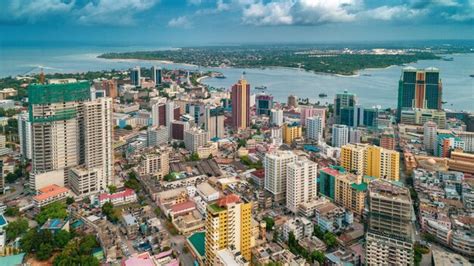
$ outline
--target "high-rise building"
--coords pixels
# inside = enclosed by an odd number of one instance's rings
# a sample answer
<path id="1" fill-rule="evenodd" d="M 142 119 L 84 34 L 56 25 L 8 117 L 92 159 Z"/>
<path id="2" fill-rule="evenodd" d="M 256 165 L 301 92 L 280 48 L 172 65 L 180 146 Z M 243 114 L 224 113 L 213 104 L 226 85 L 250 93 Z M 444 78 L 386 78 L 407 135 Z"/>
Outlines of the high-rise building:
<path id="1" fill-rule="evenodd" d="M 384 180 L 374 180 L 369 183 L 368 194 L 368 229 L 366 235 L 366 261 L 367 265 L 413 265 L 414 261 L 414 255 L 413 251 L 414 237 L 412 201 L 410 197 L 410 193 L 408 189 Z"/>
<path id="2" fill-rule="evenodd" d="M 310 117 L 306 118 L 306 137 L 310 140 L 312 140 L 318 142 L 322 141 L 323 133 L 324 129 L 323 118 L 320 116 L 312 116 L 314 117 Z"/>
<path id="3" fill-rule="evenodd" d="M 206 131 L 195 127 L 184 131 L 184 141 L 186 149 L 191 152 L 196 153 L 199 147 L 201 147 L 205 145 L 209 140 L 209 133 Z"/>
<path id="4" fill-rule="evenodd" d="M 354 128 L 349 128 L 349 137 L 348 139 L 349 143 L 360 143 L 361 141 L 362 131 L 360 129 Z"/>
<path id="5" fill-rule="evenodd" d="M 396 146 L 396 142 L 395 135 L 392 133 L 394 132 L 386 132 L 382 134 L 380 138 L 380 147 L 385 148 L 383 149 L 395 150 Z"/>
<path id="6" fill-rule="evenodd" d="M 206 131 L 208 131 L 211 139 L 218 138 L 220 139 L 224 137 L 225 133 L 225 129 L 224 120 L 225 120 L 224 113 L 224 109 L 220 107 L 212 108 L 210 106 L 206 106 L 205 112 L 205 116 L 204 127 Z"/>
<path id="7" fill-rule="evenodd" d="M 152 72 L 152 80 L 154 81 L 155 85 L 161 85 L 162 83 L 162 69 L 160 67 L 152 66 L 151 70 Z"/>
<path id="8" fill-rule="evenodd" d="M 298 106 L 297 97 L 294 95 L 289 95 L 287 101 L 287 106 L 290 107 L 296 108 Z"/>
<path id="9" fill-rule="evenodd" d="M 317 197 L 317 186 L 316 182 L 317 172 L 317 164 L 307 159 L 303 159 L 294 162 L 287 165 L 287 175 L 286 204 L 287 209 L 294 213 L 298 213 L 300 204 L 308 203 Z"/>
<path id="10" fill-rule="evenodd" d="M 265 93 L 261 93 L 261 94 L 256 95 L 256 111 L 257 115 L 265 115 L 269 116 L 270 115 L 270 111 L 273 107 L 273 96 Z"/>
<path id="11" fill-rule="evenodd" d="M 370 128 L 373 127 L 377 127 L 377 120 L 379 113 L 379 109 L 374 107 L 372 108 L 364 108 L 363 113 L 363 125 Z"/>
<path id="12" fill-rule="evenodd" d="M 282 126 L 283 124 L 283 110 L 279 109 L 272 109 L 271 112 L 271 123 L 274 125 L 278 126 Z"/>
<path id="13" fill-rule="evenodd" d="M 162 151 L 157 151 L 150 153 L 145 154 L 141 157 L 140 170 L 140 174 L 157 176 L 159 178 L 163 177 L 169 173 L 169 152 L 166 150 L 160 150 Z"/>
<path id="14" fill-rule="evenodd" d="M 152 125 L 155 126 L 166 126 L 166 103 L 159 102 L 152 105 Z"/>
<path id="15" fill-rule="evenodd" d="M 289 163 L 293 163 L 297 160 L 297 156 L 293 152 L 289 151 L 283 151 L 279 150 L 272 153 L 268 153 L 265 155 L 264 162 L 265 175 L 264 184 L 265 189 L 271 193 L 273 197 L 275 202 L 284 202 L 286 195 L 287 181 L 286 183 L 287 175 L 287 167 Z"/>
<path id="16" fill-rule="evenodd" d="M 141 87 L 141 70 L 138 66 L 130 70 L 130 76 L 131 84 L 139 87 L 140 85 Z"/>
<path id="17" fill-rule="evenodd" d="M 399 154 L 397 151 L 385 149 L 380 147 L 366 144 L 346 144 L 341 149 L 341 166 L 345 168 L 346 170 L 355 172 L 355 173 L 394 181 L 398 181 L 400 168 L 399 161 Z"/>
<path id="18" fill-rule="evenodd" d="M 358 127 L 363 125 L 364 121 L 364 108 L 360 105 L 356 105 L 354 106 L 345 106 L 340 108 L 339 124 L 347 125 L 349 127 Z"/>
<path id="19" fill-rule="evenodd" d="M 167 127 L 163 126 L 153 126 L 147 128 L 147 145 L 148 147 L 159 146 L 168 142 L 169 138 L 169 131 Z"/>
<path id="20" fill-rule="evenodd" d="M 326 112 L 326 108 L 324 107 L 314 107 L 310 105 L 301 105 L 300 107 L 299 105 L 300 113 L 300 120 L 302 125 L 306 127 L 306 119 L 310 117 L 318 116 L 321 117 L 321 122 L 324 128 L 325 124 Z"/>
<path id="21" fill-rule="evenodd" d="M 456 149 L 466 150 L 465 149 L 465 142 L 459 137 L 453 134 L 448 134 L 444 133 L 442 134 L 438 134 L 436 137 L 436 141 L 434 149 L 434 155 L 440 157 L 449 157 L 451 152 L 452 151 Z"/>
<path id="22" fill-rule="evenodd" d="M 370 180 L 363 180 L 362 176 L 346 172 L 335 175 L 335 181 L 334 202 L 355 213 L 360 216 L 362 216 L 364 211 L 365 203 L 365 197 L 367 189 L 367 185 Z"/>
<path id="23" fill-rule="evenodd" d="M 233 85 L 231 90 L 232 106 L 232 124 L 233 128 L 239 130 L 248 128 L 250 125 L 250 84 L 248 84 L 246 80 L 242 78 L 238 83 Z"/>
<path id="24" fill-rule="evenodd" d="M 357 103 L 357 98 L 355 94 L 350 93 L 346 90 L 345 89 L 344 93 L 340 93 L 336 94 L 335 100 L 334 103 L 334 114 L 336 123 L 341 123 L 341 109 L 348 107 L 354 107 Z"/>
<path id="25" fill-rule="evenodd" d="M 3 160 L 0 159 L 0 192 L 4 193 L 5 187 L 5 177 L 3 171 L 4 173 L 3 168 Z"/>
<path id="26" fill-rule="evenodd" d="M 348 139 L 349 129 L 346 125 L 334 124 L 332 128 L 332 146 L 335 147 L 341 147 L 346 144 L 348 143 Z"/>
<path id="27" fill-rule="evenodd" d="M 29 99 L 29 120 L 31 124 L 32 158 L 33 168 L 30 180 L 30 187 L 35 190 L 45 186 L 50 185 L 59 180 L 58 185 L 62 186 L 69 181 L 69 185 L 72 189 L 83 180 L 71 178 L 73 168 L 81 168 L 81 174 L 86 174 L 94 177 L 94 185 L 88 188 L 74 190 L 80 195 L 105 189 L 109 185 L 113 183 L 112 168 L 113 164 L 112 157 L 112 98 L 99 98 L 91 101 L 90 84 L 86 82 L 51 84 L 47 85 L 37 84 L 30 85 L 28 89 Z M 54 172 L 54 177 L 61 173 L 62 177 L 54 178 L 48 178 L 48 172 Z M 95 173 L 89 175 L 90 171 Z"/>
<path id="28" fill-rule="evenodd" d="M 207 206 L 207 210 L 205 230 L 206 230 L 205 239 L 205 255 L 206 257 L 205 264 L 210 266 L 217 265 L 218 260 L 217 255 L 220 250 L 230 249 L 240 251 L 240 253 L 247 261 L 251 261 L 251 252 L 250 248 L 251 242 L 251 235 L 252 203 L 243 202 L 237 195 L 231 194 L 212 203 Z"/>
<path id="29" fill-rule="evenodd" d="M 190 126 L 189 122 L 185 121 L 173 121 L 171 124 L 171 139 L 176 140 L 184 140 L 184 132 L 190 128 Z"/>
<path id="30" fill-rule="evenodd" d="M 294 124 L 284 124 L 283 127 L 283 142 L 287 144 L 292 144 L 294 140 L 295 140 L 302 137 L 302 127 L 296 123 L 292 123 Z"/>
<path id="31" fill-rule="evenodd" d="M 24 159 L 32 159 L 32 139 L 31 124 L 29 120 L 29 114 L 26 112 L 22 113 L 18 116 L 18 131 L 20 146 L 20 153 Z"/>
<path id="32" fill-rule="evenodd" d="M 335 200 L 335 193 L 336 177 L 337 175 L 345 173 L 346 171 L 343 167 L 339 166 L 330 166 L 319 170 L 319 176 L 318 191 L 323 195 L 332 199 L 333 200 Z"/>
<path id="33" fill-rule="evenodd" d="M 411 67 L 407 67 L 402 70 L 402 74 L 399 82 L 398 95 L 398 106 L 397 104 L 398 119 L 401 120 L 401 113 L 403 110 L 415 108 L 420 109 L 432 109 L 441 110 L 442 106 L 442 85 L 441 80 L 439 77 L 439 70 L 435 68 L 418 69 Z"/>

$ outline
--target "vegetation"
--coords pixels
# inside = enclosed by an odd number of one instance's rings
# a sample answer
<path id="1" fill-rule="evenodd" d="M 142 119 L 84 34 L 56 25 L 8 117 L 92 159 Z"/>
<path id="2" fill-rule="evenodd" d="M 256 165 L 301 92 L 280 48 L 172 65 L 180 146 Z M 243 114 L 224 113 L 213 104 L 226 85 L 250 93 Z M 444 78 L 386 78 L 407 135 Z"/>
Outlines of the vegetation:
<path id="1" fill-rule="evenodd" d="M 337 239 L 335 235 L 333 233 L 329 232 L 323 232 L 318 225 L 314 225 L 314 228 L 313 235 L 322 240 L 326 245 L 329 249 L 330 249 L 336 246 L 337 244 Z"/>
<path id="2" fill-rule="evenodd" d="M 423 254 L 428 254 L 429 252 L 429 248 L 424 246 L 417 243 L 414 246 L 414 257 L 415 265 L 420 265 L 420 262 L 421 264 Z"/>
<path id="3" fill-rule="evenodd" d="M 20 212 L 19 213 L 19 208 L 15 206 L 10 206 L 8 207 L 7 207 L 4 214 L 6 215 L 4 216 L 13 217 L 18 216 Z"/>
<path id="4" fill-rule="evenodd" d="M 75 238 L 68 242 L 61 253 L 53 260 L 53 265 L 57 266 L 61 265 L 86 265 L 91 266 L 100 265 L 98 259 L 92 256 L 93 249 L 99 247 L 99 245 L 94 235 L 87 235 L 80 238 Z"/>
<path id="5" fill-rule="evenodd" d="M 192 153 L 188 159 L 190 161 L 199 161 L 200 159 L 198 154 L 196 153 Z"/>
<path id="6" fill-rule="evenodd" d="M 111 193 L 112 194 L 117 192 L 117 187 L 113 185 L 109 185 L 111 186 L 108 186 L 109 193 Z"/>
<path id="7" fill-rule="evenodd" d="M 61 219 L 65 219 L 68 215 L 66 210 L 66 206 L 64 203 L 60 202 L 54 202 L 42 208 L 40 212 L 36 217 L 36 222 L 37 220 L 38 224 L 43 225 L 48 219 L 52 219 L 56 218 Z"/>
<path id="8" fill-rule="evenodd" d="M 75 201 L 73 197 L 67 197 L 66 200 L 66 204 L 69 205 L 73 204 Z"/>
<path id="9" fill-rule="evenodd" d="M 119 210 L 114 208 L 113 203 L 109 202 L 106 202 L 102 207 L 102 213 L 106 216 L 108 220 L 114 223 L 118 222 L 120 216 L 120 212 Z"/>
<path id="10" fill-rule="evenodd" d="M 133 127 L 131 125 L 127 125 L 122 129 L 129 130 L 133 130 Z"/>
<path id="11" fill-rule="evenodd" d="M 23 218 L 11 222 L 7 224 L 6 229 L 6 237 L 7 241 L 10 241 L 15 239 L 24 233 L 28 228 L 28 220 Z"/>
<path id="12" fill-rule="evenodd" d="M 136 191 L 140 190 L 140 184 L 137 178 L 137 175 L 135 171 L 130 171 L 128 175 L 128 180 L 125 181 L 124 186 L 128 188 L 130 188 Z"/>
<path id="13" fill-rule="evenodd" d="M 250 168 L 253 168 L 259 170 L 259 169 L 263 169 L 263 163 L 261 161 L 255 162 L 251 161 L 248 156 L 242 156 L 241 158 L 240 156 L 240 161 L 244 164 Z"/>
<path id="14" fill-rule="evenodd" d="M 273 227 L 275 223 L 274 219 L 270 217 L 264 217 L 263 220 L 265 221 L 266 225 L 266 230 L 271 231 L 273 230 Z"/>
<path id="15" fill-rule="evenodd" d="M 175 181 L 176 179 L 176 175 L 174 173 L 170 173 L 166 175 L 163 178 L 163 180 L 168 182 Z"/>
<path id="16" fill-rule="evenodd" d="M 305 249 L 300 245 L 299 244 L 294 235 L 293 232 L 289 232 L 288 242 L 288 246 L 289 250 L 293 253 L 301 256 L 311 263 L 318 261 L 321 265 L 324 261 L 324 257 L 325 259 L 324 253 L 320 252 L 321 251 L 314 250 L 313 252 L 309 252 L 309 251 Z"/>

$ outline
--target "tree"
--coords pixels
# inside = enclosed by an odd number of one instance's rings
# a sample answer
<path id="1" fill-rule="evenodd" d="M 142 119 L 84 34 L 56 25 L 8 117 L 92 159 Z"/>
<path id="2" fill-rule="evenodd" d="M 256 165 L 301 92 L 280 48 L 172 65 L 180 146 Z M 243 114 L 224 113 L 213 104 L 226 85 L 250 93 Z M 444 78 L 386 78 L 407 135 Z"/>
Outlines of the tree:
<path id="1" fill-rule="evenodd" d="M 7 224 L 6 229 L 6 237 L 7 241 L 13 240 L 15 239 L 22 234 L 28 229 L 28 220 L 24 219 L 25 218 L 21 218 L 19 219 L 11 222 Z"/>
<path id="2" fill-rule="evenodd" d="M 106 216 L 108 220 L 115 223 L 116 222 L 120 219 L 119 218 L 117 214 L 117 212 L 114 208 L 113 204 L 110 202 L 106 202 L 102 207 L 102 213 Z"/>
<path id="3" fill-rule="evenodd" d="M 112 194 L 117 192 L 117 187 L 113 185 L 109 185 L 111 186 L 108 186 L 109 192 L 110 193 Z"/>
<path id="4" fill-rule="evenodd" d="M 64 248 L 71 238 L 71 233 L 68 233 L 70 232 L 63 230 L 59 230 L 61 231 L 56 232 L 53 238 L 54 238 L 54 243 L 55 247 L 60 248 Z"/>
<path id="5" fill-rule="evenodd" d="M 40 212 L 36 217 L 36 221 L 41 225 L 45 223 L 48 219 L 52 219 L 56 218 L 61 219 L 65 219 L 68 215 L 66 210 L 66 206 L 64 203 L 60 202 L 54 202 L 42 208 Z"/>
<path id="6" fill-rule="evenodd" d="M 174 173 L 170 173 L 166 175 L 163 178 L 164 181 L 170 182 L 176 180 L 176 175 Z"/>
<path id="7" fill-rule="evenodd" d="M 92 266 L 99 265 L 98 259 L 91 255 L 93 248 L 97 247 L 98 245 L 96 238 L 92 235 L 87 235 L 80 238 L 76 238 L 69 241 L 67 245 L 63 249 L 61 253 L 54 258 L 53 265 L 61 266 L 70 265 L 85 265 Z"/>
<path id="8" fill-rule="evenodd" d="M 9 217 L 13 217 L 18 216 L 20 212 L 19 213 L 19 208 L 15 206 L 11 206 L 7 207 L 4 214 Z"/>
<path id="9" fill-rule="evenodd" d="M 36 253 L 36 258 L 39 260 L 43 261 L 48 259 L 51 257 L 53 249 L 52 245 L 48 243 L 41 243 L 37 252 Z"/>
<path id="10" fill-rule="evenodd" d="M 136 191 L 138 191 L 140 189 L 140 185 L 138 180 L 136 179 L 128 179 L 124 184 L 125 187 L 132 189 Z"/>
<path id="11" fill-rule="evenodd" d="M 13 183 L 19 178 L 13 173 L 8 173 L 5 177 L 6 182 L 9 183 Z"/>
<path id="12" fill-rule="evenodd" d="M 196 153 L 192 153 L 189 158 L 190 161 L 199 161 L 200 159 L 198 154 Z"/>
<path id="13" fill-rule="evenodd" d="M 322 240 L 323 240 L 324 234 L 324 233 L 316 223 L 314 226 L 313 235 Z"/>
<path id="14" fill-rule="evenodd" d="M 73 204 L 75 201 L 73 197 L 67 197 L 66 200 L 66 204 L 69 205 Z"/>
<path id="15" fill-rule="evenodd" d="M 316 250 L 312 252 L 310 256 L 312 262 L 318 261 L 320 265 L 322 265 L 325 259 L 325 254 L 320 251 L 319 251 Z"/>
<path id="16" fill-rule="evenodd" d="M 275 223 L 273 218 L 269 217 L 264 217 L 263 220 L 265 221 L 266 225 L 266 229 L 270 231 L 274 230 L 273 229 L 273 227 Z"/>
<path id="17" fill-rule="evenodd" d="M 336 246 L 337 242 L 336 236 L 332 233 L 330 232 L 326 232 L 324 235 L 323 240 L 328 247 L 328 248 L 332 248 Z"/>

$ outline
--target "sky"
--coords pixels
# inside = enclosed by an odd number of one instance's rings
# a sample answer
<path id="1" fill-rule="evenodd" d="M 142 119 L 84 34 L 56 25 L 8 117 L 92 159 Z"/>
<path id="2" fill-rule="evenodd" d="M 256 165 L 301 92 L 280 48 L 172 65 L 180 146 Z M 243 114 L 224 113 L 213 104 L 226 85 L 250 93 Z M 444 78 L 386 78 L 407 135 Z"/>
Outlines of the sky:
<path id="1" fill-rule="evenodd" d="M 269 1 L 265 0 L 0 0 L 0 45 L 23 45 L 53 42 L 75 42 L 84 43 L 137 45 L 154 44 L 179 46 L 260 43 L 295 43 L 348 42 L 459 39 L 474 39 L 474 0 L 284 0 Z"/>

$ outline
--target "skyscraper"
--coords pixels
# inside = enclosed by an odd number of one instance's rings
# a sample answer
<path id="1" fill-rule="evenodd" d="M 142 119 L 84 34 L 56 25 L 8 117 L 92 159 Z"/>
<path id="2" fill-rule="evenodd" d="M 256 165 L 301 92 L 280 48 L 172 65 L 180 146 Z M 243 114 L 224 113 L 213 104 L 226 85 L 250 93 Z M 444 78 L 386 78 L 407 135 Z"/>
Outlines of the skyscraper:
<path id="1" fill-rule="evenodd" d="M 423 142 L 425 150 L 431 153 L 433 153 L 436 146 L 437 136 L 437 124 L 431 121 L 429 121 L 424 124 L 423 137 Z"/>
<path id="2" fill-rule="evenodd" d="M 287 176 L 286 205 L 287 209 L 294 213 L 297 213 L 300 205 L 309 202 L 317 197 L 317 186 L 316 182 L 317 172 L 317 164 L 307 159 L 296 161 L 287 165 Z"/>
<path id="3" fill-rule="evenodd" d="M 138 66 L 132 69 L 131 68 L 130 74 L 131 84 L 137 86 L 141 86 L 141 70 Z"/>
<path id="4" fill-rule="evenodd" d="M 225 133 L 225 129 L 224 122 L 225 119 L 224 114 L 224 109 L 220 107 L 212 108 L 210 106 L 206 106 L 205 113 L 205 130 L 209 132 L 209 135 L 211 139 L 216 138 L 223 138 Z"/>
<path id="5" fill-rule="evenodd" d="M 279 109 L 272 109 L 271 112 L 271 123 L 274 125 L 278 126 L 282 126 L 283 124 L 283 110 Z"/>
<path id="6" fill-rule="evenodd" d="M 326 108 L 324 107 L 314 107 L 310 105 L 301 105 L 300 107 L 299 105 L 300 113 L 300 120 L 302 125 L 306 127 L 306 118 L 312 117 L 315 116 L 320 116 L 322 121 L 321 120 L 323 127 L 325 124 L 326 112 Z"/>
<path id="7" fill-rule="evenodd" d="M 20 153 L 24 159 L 32 159 L 32 141 L 31 124 L 29 120 L 29 115 L 26 111 L 25 113 L 21 113 L 18 117 L 18 131 L 20 146 Z"/>
<path id="8" fill-rule="evenodd" d="M 155 85 L 161 85 L 162 83 L 162 69 L 160 67 L 152 66 L 151 70 L 152 72 L 152 80 L 154 81 Z"/>
<path id="9" fill-rule="evenodd" d="M 368 202 L 368 229 L 366 235 L 366 261 L 367 265 L 413 265 L 414 256 L 413 251 L 413 247 L 414 239 L 413 232 L 412 201 L 410 197 L 410 193 L 408 189 L 384 180 L 374 180 L 369 183 Z"/>
<path id="10" fill-rule="evenodd" d="M 236 195 L 230 194 L 207 206 L 205 245 L 206 265 L 217 265 L 216 254 L 222 250 L 229 249 L 239 251 L 244 258 L 249 262 L 251 258 L 251 252 L 250 248 L 251 242 L 251 236 L 252 202 L 247 203 L 242 200 Z"/>
<path id="11" fill-rule="evenodd" d="M 167 124 L 167 119 L 166 121 L 167 116 L 166 113 L 167 109 L 166 107 L 166 103 L 159 102 L 152 105 L 152 125 L 155 126 L 166 126 Z"/>
<path id="12" fill-rule="evenodd" d="M 349 129 L 346 125 L 334 124 L 332 128 L 332 146 L 335 147 L 341 147 L 346 144 L 348 143 L 348 139 Z"/>
<path id="13" fill-rule="evenodd" d="M 306 118 L 306 128 L 307 126 L 306 133 L 306 137 L 311 140 L 318 142 L 322 140 L 323 131 L 324 129 L 323 122 L 323 118 L 320 116 L 312 116 L 314 117 L 310 117 Z"/>
<path id="14" fill-rule="evenodd" d="M 261 94 L 256 95 L 256 111 L 257 115 L 265 115 L 269 116 L 270 114 L 270 110 L 272 109 L 273 105 L 273 96 L 265 93 L 261 93 Z"/>
<path id="15" fill-rule="evenodd" d="M 246 80 L 242 78 L 237 83 L 232 86 L 231 94 L 232 102 L 232 124 L 233 128 L 239 130 L 248 128 L 250 125 L 250 84 L 248 84 Z"/>
<path id="16" fill-rule="evenodd" d="M 435 68 L 418 69 L 411 67 L 407 67 L 402 70 L 402 74 L 399 82 L 398 95 L 398 102 L 397 109 L 398 119 L 400 120 L 402 111 L 408 109 L 416 108 L 423 109 L 432 109 L 441 110 L 442 106 L 442 85 L 441 80 L 439 77 L 439 70 Z"/>
<path id="17" fill-rule="evenodd" d="M 283 151 L 279 150 L 272 153 L 268 153 L 265 155 L 264 162 L 265 175 L 264 184 L 265 189 L 273 195 L 274 201 L 279 202 L 284 202 L 286 196 L 287 176 L 287 167 L 289 163 L 293 163 L 297 160 L 297 156 L 293 152 L 289 151 Z"/>
<path id="18" fill-rule="evenodd" d="M 289 94 L 287 103 L 288 107 L 291 107 L 296 108 L 298 105 L 297 101 L 297 97 L 294 95 L 290 95 Z"/>
<path id="19" fill-rule="evenodd" d="M 341 122 L 341 111 L 343 108 L 347 108 L 352 109 L 349 107 L 354 107 L 357 103 L 357 98 L 355 94 L 350 93 L 346 90 L 345 89 L 344 93 L 340 93 L 336 94 L 336 95 L 334 103 L 334 114 L 336 123 L 340 124 Z"/>

